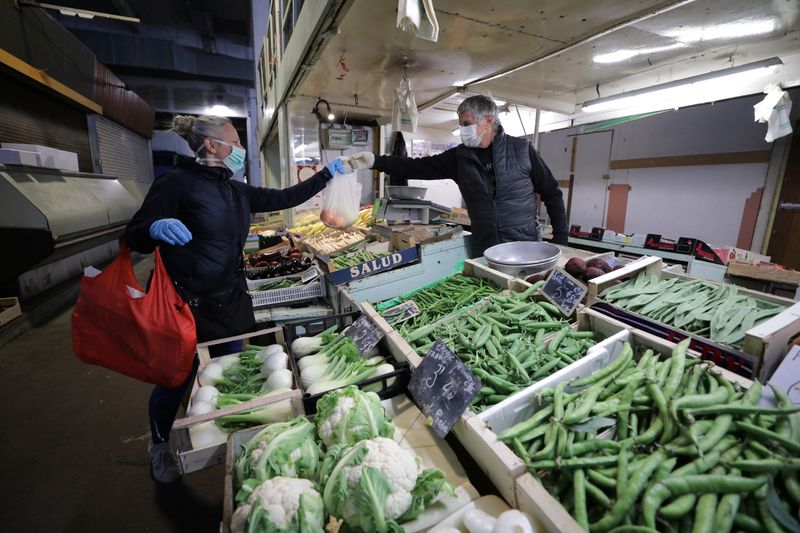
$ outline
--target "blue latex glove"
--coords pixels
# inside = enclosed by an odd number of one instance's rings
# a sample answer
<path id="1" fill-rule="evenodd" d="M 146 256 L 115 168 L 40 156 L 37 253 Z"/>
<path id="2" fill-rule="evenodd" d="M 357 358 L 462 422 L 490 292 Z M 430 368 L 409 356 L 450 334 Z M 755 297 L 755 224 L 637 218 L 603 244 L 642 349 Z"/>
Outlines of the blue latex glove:
<path id="1" fill-rule="evenodd" d="M 337 158 L 327 164 L 326 168 L 331 174 L 333 178 L 338 174 L 344 175 L 346 173 L 344 165 L 340 158 Z"/>
<path id="2" fill-rule="evenodd" d="M 176 219 L 169 218 L 157 220 L 151 224 L 149 231 L 150 236 L 154 239 L 163 241 L 169 244 L 182 246 L 192 240 L 192 235 L 183 223 Z"/>

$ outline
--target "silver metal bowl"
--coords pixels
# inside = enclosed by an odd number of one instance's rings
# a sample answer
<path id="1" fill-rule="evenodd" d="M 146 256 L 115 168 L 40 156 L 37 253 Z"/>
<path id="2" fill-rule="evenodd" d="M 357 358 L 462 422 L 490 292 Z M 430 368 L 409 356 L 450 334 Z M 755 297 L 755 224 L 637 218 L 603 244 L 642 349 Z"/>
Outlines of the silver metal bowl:
<path id="1" fill-rule="evenodd" d="M 423 199 L 426 193 L 427 189 L 423 187 L 399 186 L 388 186 L 389 197 L 393 199 Z"/>
<path id="2" fill-rule="evenodd" d="M 561 254 L 561 250 L 553 244 L 533 241 L 517 241 L 497 245 L 489 248 L 483 253 L 490 267 L 515 277 L 525 277 L 548 270 L 556 265 Z"/>

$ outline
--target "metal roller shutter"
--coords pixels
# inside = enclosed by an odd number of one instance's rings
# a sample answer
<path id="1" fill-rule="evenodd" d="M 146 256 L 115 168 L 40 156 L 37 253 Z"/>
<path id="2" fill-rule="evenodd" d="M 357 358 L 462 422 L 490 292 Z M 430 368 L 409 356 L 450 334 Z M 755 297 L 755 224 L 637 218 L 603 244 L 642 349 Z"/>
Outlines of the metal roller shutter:
<path id="1" fill-rule="evenodd" d="M 107 175 L 117 177 L 127 189 L 142 199 L 154 179 L 153 172 L 152 156 L 149 140 L 118 124 L 98 115 L 90 115 L 89 120 L 90 137 L 95 164 L 95 171 Z"/>
<path id="2" fill-rule="evenodd" d="M 93 171 L 85 111 L 84 112 L 46 93 L 7 75 L 1 75 L 0 81 L 0 142 L 33 144 L 46 146 L 76 153 L 78 157 L 79 169 L 85 172 Z"/>

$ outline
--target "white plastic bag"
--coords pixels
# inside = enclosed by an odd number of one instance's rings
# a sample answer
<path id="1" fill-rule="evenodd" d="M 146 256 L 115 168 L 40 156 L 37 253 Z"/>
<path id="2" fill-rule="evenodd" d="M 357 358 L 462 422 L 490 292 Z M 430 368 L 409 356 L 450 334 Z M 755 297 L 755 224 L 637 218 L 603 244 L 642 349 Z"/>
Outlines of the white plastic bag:
<path id="1" fill-rule="evenodd" d="M 416 132 L 418 120 L 418 112 L 415 100 L 415 96 L 410 86 L 410 80 L 404 76 L 401 80 L 399 85 L 395 90 L 392 123 L 393 130 L 397 131 Z"/>
<path id="2" fill-rule="evenodd" d="M 328 228 L 343 229 L 353 225 L 358 220 L 362 185 L 357 180 L 357 174 L 355 172 L 334 177 L 322 192 L 322 209 L 320 215 L 321 220 Z"/>
<path id="3" fill-rule="evenodd" d="M 398 7 L 397 27 L 404 31 L 413 32 L 419 37 L 431 41 L 436 42 L 438 38 L 439 27 L 432 0 L 399 0 Z"/>
<path id="4" fill-rule="evenodd" d="M 767 87 L 764 92 L 768 95 L 763 100 L 754 105 L 755 122 L 768 123 L 767 133 L 764 140 L 771 142 L 779 138 L 792 133 L 790 116 L 792 105 L 789 95 L 778 86 L 773 84 Z"/>

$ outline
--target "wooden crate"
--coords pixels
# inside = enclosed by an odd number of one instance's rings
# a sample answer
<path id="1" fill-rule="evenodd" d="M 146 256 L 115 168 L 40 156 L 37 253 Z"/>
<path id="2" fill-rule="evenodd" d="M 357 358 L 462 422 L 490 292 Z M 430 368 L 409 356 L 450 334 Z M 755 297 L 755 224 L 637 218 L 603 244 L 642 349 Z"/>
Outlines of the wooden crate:
<path id="1" fill-rule="evenodd" d="M 14 297 L 4 297 L 0 299 L 0 327 L 19 317 L 22 313 L 18 298 Z"/>
<path id="2" fill-rule="evenodd" d="M 288 400 L 290 401 L 293 418 L 303 413 L 301 394 L 295 383 L 292 390 L 265 398 L 259 398 L 237 405 L 216 410 L 210 413 L 190 417 L 186 416 L 176 419 L 173 427 L 178 445 L 178 456 L 182 471 L 188 473 L 200 470 L 220 463 L 224 460 L 225 448 L 225 442 L 199 448 L 195 448 L 192 443 L 189 428 L 202 423 L 212 421 L 219 417 L 240 412 L 257 407 L 261 407 Z M 235 340 L 244 340 L 246 344 L 251 339 L 266 335 L 276 335 L 277 343 L 282 344 L 282 328 L 270 328 L 253 332 L 199 344 L 197 348 L 197 354 L 200 369 L 212 360 L 208 347 Z M 189 407 L 191 406 L 191 399 L 200 385 L 196 374 L 192 384 Z"/>
<path id="3" fill-rule="evenodd" d="M 456 497 L 443 495 L 438 502 L 429 507 L 421 516 L 409 523 L 402 524 L 403 529 L 409 533 L 416 533 L 428 530 L 445 518 L 479 497 L 477 490 L 470 484 L 467 473 L 448 444 L 437 437 L 426 423 L 421 413 L 406 396 L 400 396 L 382 402 L 396 427 L 395 439 L 404 448 L 419 456 L 422 468 L 438 467 L 444 472 L 447 480 L 455 488 Z M 266 425 L 237 432 L 229 436 L 225 462 L 223 517 L 220 529 L 223 533 L 230 533 L 230 522 L 235 509 L 234 475 L 235 463 L 240 447 Z"/>
<path id="4" fill-rule="evenodd" d="M 727 274 L 737 276 L 776 283 L 796 286 L 800 284 L 800 271 L 790 270 L 779 268 L 776 265 L 772 266 L 768 266 L 741 261 L 731 260 L 727 266 Z"/>
<path id="5" fill-rule="evenodd" d="M 529 481 L 525 481 L 521 489 L 518 480 L 528 475 L 524 462 L 504 443 L 497 440 L 497 434 L 519 422 L 529 419 L 540 407 L 536 396 L 542 389 L 555 386 L 558 382 L 587 376 L 612 363 L 621 352 L 622 343 L 626 340 L 631 343 L 637 358 L 648 348 L 663 356 L 671 354 L 675 344 L 637 330 L 631 329 L 592 310 L 585 310 L 580 313 L 579 325 L 597 332 L 601 335 L 613 334 L 608 341 L 613 341 L 547 378 L 533 385 L 503 404 L 504 411 L 495 410 L 487 416 L 486 411 L 470 418 L 461 426 L 454 428 L 458 439 L 510 504 L 530 514 L 548 532 L 569 531 L 580 531 L 580 529 L 562 529 L 562 526 L 579 527 L 560 505 L 552 506 L 553 498 L 540 499 L 542 487 L 536 482 L 534 487 Z M 751 381 L 719 368 L 712 370 L 747 389 Z M 532 491 L 527 495 L 520 495 L 520 489 Z M 535 505 L 525 499 L 540 502 Z M 697 357 L 696 353 L 690 352 L 690 357 Z"/>
<path id="6" fill-rule="evenodd" d="M 800 330 L 800 305 L 793 300 L 740 287 L 736 287 L 739 292 L 763 301 L 787 306 L 786 310 L 749 330 L 740 349 L 716 343 L 706 338 L 614 306 L 603 302 L 599 297 L 602 291 L 614 284 L 615 280 L 625 281 L 645 272 L 649 275 L 654 275 L 661 279 L 681 278 L 689 280 L 700 279 L 685 274 L 665 271 L 661 269 L 661 259 L 653 257 L 644 257 L 619 270 L 614 271 L 590 281 L 589 286 L 589 304 L 603 309 L 606 314 L 613 312 L 616 317 L 659 335 L 663 338 L 676 342 L 688 337 L 692 337 L 692 348 L 700 352 L 704 359 L 709 359 L 749 378 L 755 377 L 766 382 L 774 370 L 779 365 L 789 346 Z M 720 284 L 706 280 L 699 280 L 709 284 L 718 285 Z"/>
<path id="7" fill-rule="evenodd" d="M 584 531 L 560 503 L 531 474 L 526 472 L 515 480 L 515 495 L 517 508 L 531 517 L 537 532 L 558 533 L 584 533 Z"/>

